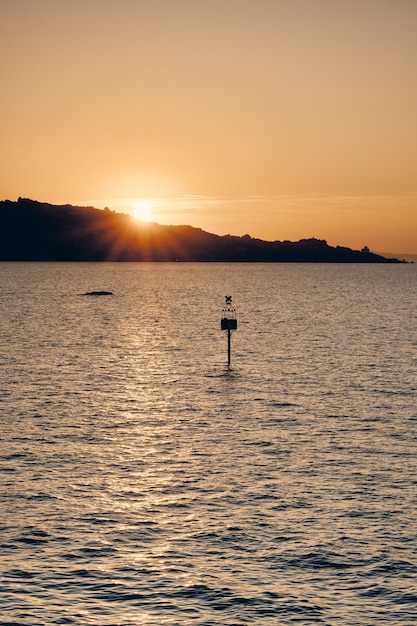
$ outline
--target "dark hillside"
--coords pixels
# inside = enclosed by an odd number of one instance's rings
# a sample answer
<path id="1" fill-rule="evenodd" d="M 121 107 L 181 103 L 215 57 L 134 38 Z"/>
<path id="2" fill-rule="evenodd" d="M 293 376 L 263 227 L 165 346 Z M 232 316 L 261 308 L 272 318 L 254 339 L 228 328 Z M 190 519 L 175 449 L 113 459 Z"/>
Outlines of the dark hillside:
<path id="1" fill-rule="evenodd" d="M 307 239 L 296 242 L 267 242 L 248 236 L 218 236 L 190 226 L 164 226 L 139 222 L 129 216 L 106 209 L 100 210 L 92 207 L 60 206 L 20 198 L 17 202 L 6 200 L 0 202 L 0 261 L 175 261 L 232 262 L 328 262 L 351 263 L 391 263 L 399 261 L 368 252 L 355 251 L 348 248 L 329 246 L 325 240 Z"/>

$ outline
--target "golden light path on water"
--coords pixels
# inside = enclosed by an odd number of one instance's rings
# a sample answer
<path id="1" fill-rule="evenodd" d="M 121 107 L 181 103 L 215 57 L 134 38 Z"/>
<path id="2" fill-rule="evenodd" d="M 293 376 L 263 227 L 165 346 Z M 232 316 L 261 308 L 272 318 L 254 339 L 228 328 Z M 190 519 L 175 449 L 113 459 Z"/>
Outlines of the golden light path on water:
<path id="1" fill-rule="evenodd" d="M 3 437 L 0 455 L 1 482 L 3 583 L 0 605 L 9 622 L 27 625 L 52 623 L 192 626 L 251 624 L 266 626 L 319 623 L 346 626 L 361 624 L 412 626 L 417 606 L 415 494 L 416 396 L 417 282 L 415 265 L 215 264 L 169 263 L 105 263 L 9 264 L 0 264 L 3 311 L 0 332 Z M 232 336 L 232 367 L 227 367 L 226 338 L 219 325 L 225 294 L 233 294 L 239 328 Z M 89 298 L 80 294 L 103 289 L 114 295 Z"/>

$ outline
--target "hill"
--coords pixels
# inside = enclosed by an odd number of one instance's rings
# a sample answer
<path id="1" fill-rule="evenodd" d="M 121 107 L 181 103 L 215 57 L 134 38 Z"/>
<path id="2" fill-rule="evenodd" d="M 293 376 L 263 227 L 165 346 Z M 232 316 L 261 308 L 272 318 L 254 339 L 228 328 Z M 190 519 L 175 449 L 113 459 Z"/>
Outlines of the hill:
<path id="1" fill-rule="evenodd" d="M 245 235 L 241 237 L 229 235 L 220 236 L 189 226 L 167 226 L 140 222 L 127 215 L 106 209 L 102 210 L 91 207 L 78 207 L 70 205 L 55 205 L 19 198 L 17 202 L 6 200 L 0 202 L 0 261 L 185 261 L 208 262 L 326 262 L 349 263 L 399 263 L 398 259 L 391 259 L 366 251 L 355 251 L 345 247 L 330 247 L 325 240 L 313 239 L 304 239 L 297 242 L 283 241 L 268 242 Z"/>

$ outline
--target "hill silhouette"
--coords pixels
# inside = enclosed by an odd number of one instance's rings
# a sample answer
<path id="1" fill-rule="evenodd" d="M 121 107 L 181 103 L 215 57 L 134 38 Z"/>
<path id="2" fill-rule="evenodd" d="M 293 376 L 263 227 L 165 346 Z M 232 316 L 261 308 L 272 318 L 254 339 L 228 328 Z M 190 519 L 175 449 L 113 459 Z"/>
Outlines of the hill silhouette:
<path id="1" fill-rule="evenodd" d="M 223 236 L 212 234 L 191 226 L 166 226 L 153 223 L 142 223 L 128 215 L 105 209 L 43 203 L 29 199 L 19 198 L 17 202 L 8 200 L 0 201 L 0 261 L 159 261 L 232 262 L 326 262 L 349 263 L 392 263 L 401 261 L 386 258 L 368 251 L 355 251 L 345 247 L 330 247 L 325 240 L 314 239 L 304 239 L 297 242 L 283 241 L 268 242 L 245 235 L 241 237 L 229 235 Z"/>

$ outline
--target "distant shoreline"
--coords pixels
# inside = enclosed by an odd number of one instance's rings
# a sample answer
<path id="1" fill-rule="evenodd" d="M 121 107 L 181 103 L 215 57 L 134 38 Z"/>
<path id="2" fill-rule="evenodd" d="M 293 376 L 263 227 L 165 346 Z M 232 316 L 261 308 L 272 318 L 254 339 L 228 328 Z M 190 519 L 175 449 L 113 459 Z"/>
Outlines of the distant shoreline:
<path id="1" fill-rule="evenodd" d="M 191 226 L 168 226 L 138 221 L 128 215 L 107 209 L 43 203 L 31 199 L 19 198 L 17 202 L 8 200 L 0 201 L 0 218 L 2 226 L 0 233 L 0 261 L 43 262 L 183 262 L 290 263 L 406 263 L 406 261 L 374 253 L 365 247 L 360 251 L 341 246 L 330 246 L 325 240 L 313 238 L 296 241 L 266 241 L 249 236 L 216 235 Z"/>
<path id="2" fill-rule="evenodd" d="M 407 262 L 410 262 L 417 261 L 417 253 L 413 254 L 414 253 L 395 253 L 377 252 L 377 254 L 389 259 L 396 259 L 403 260 Z"/>

